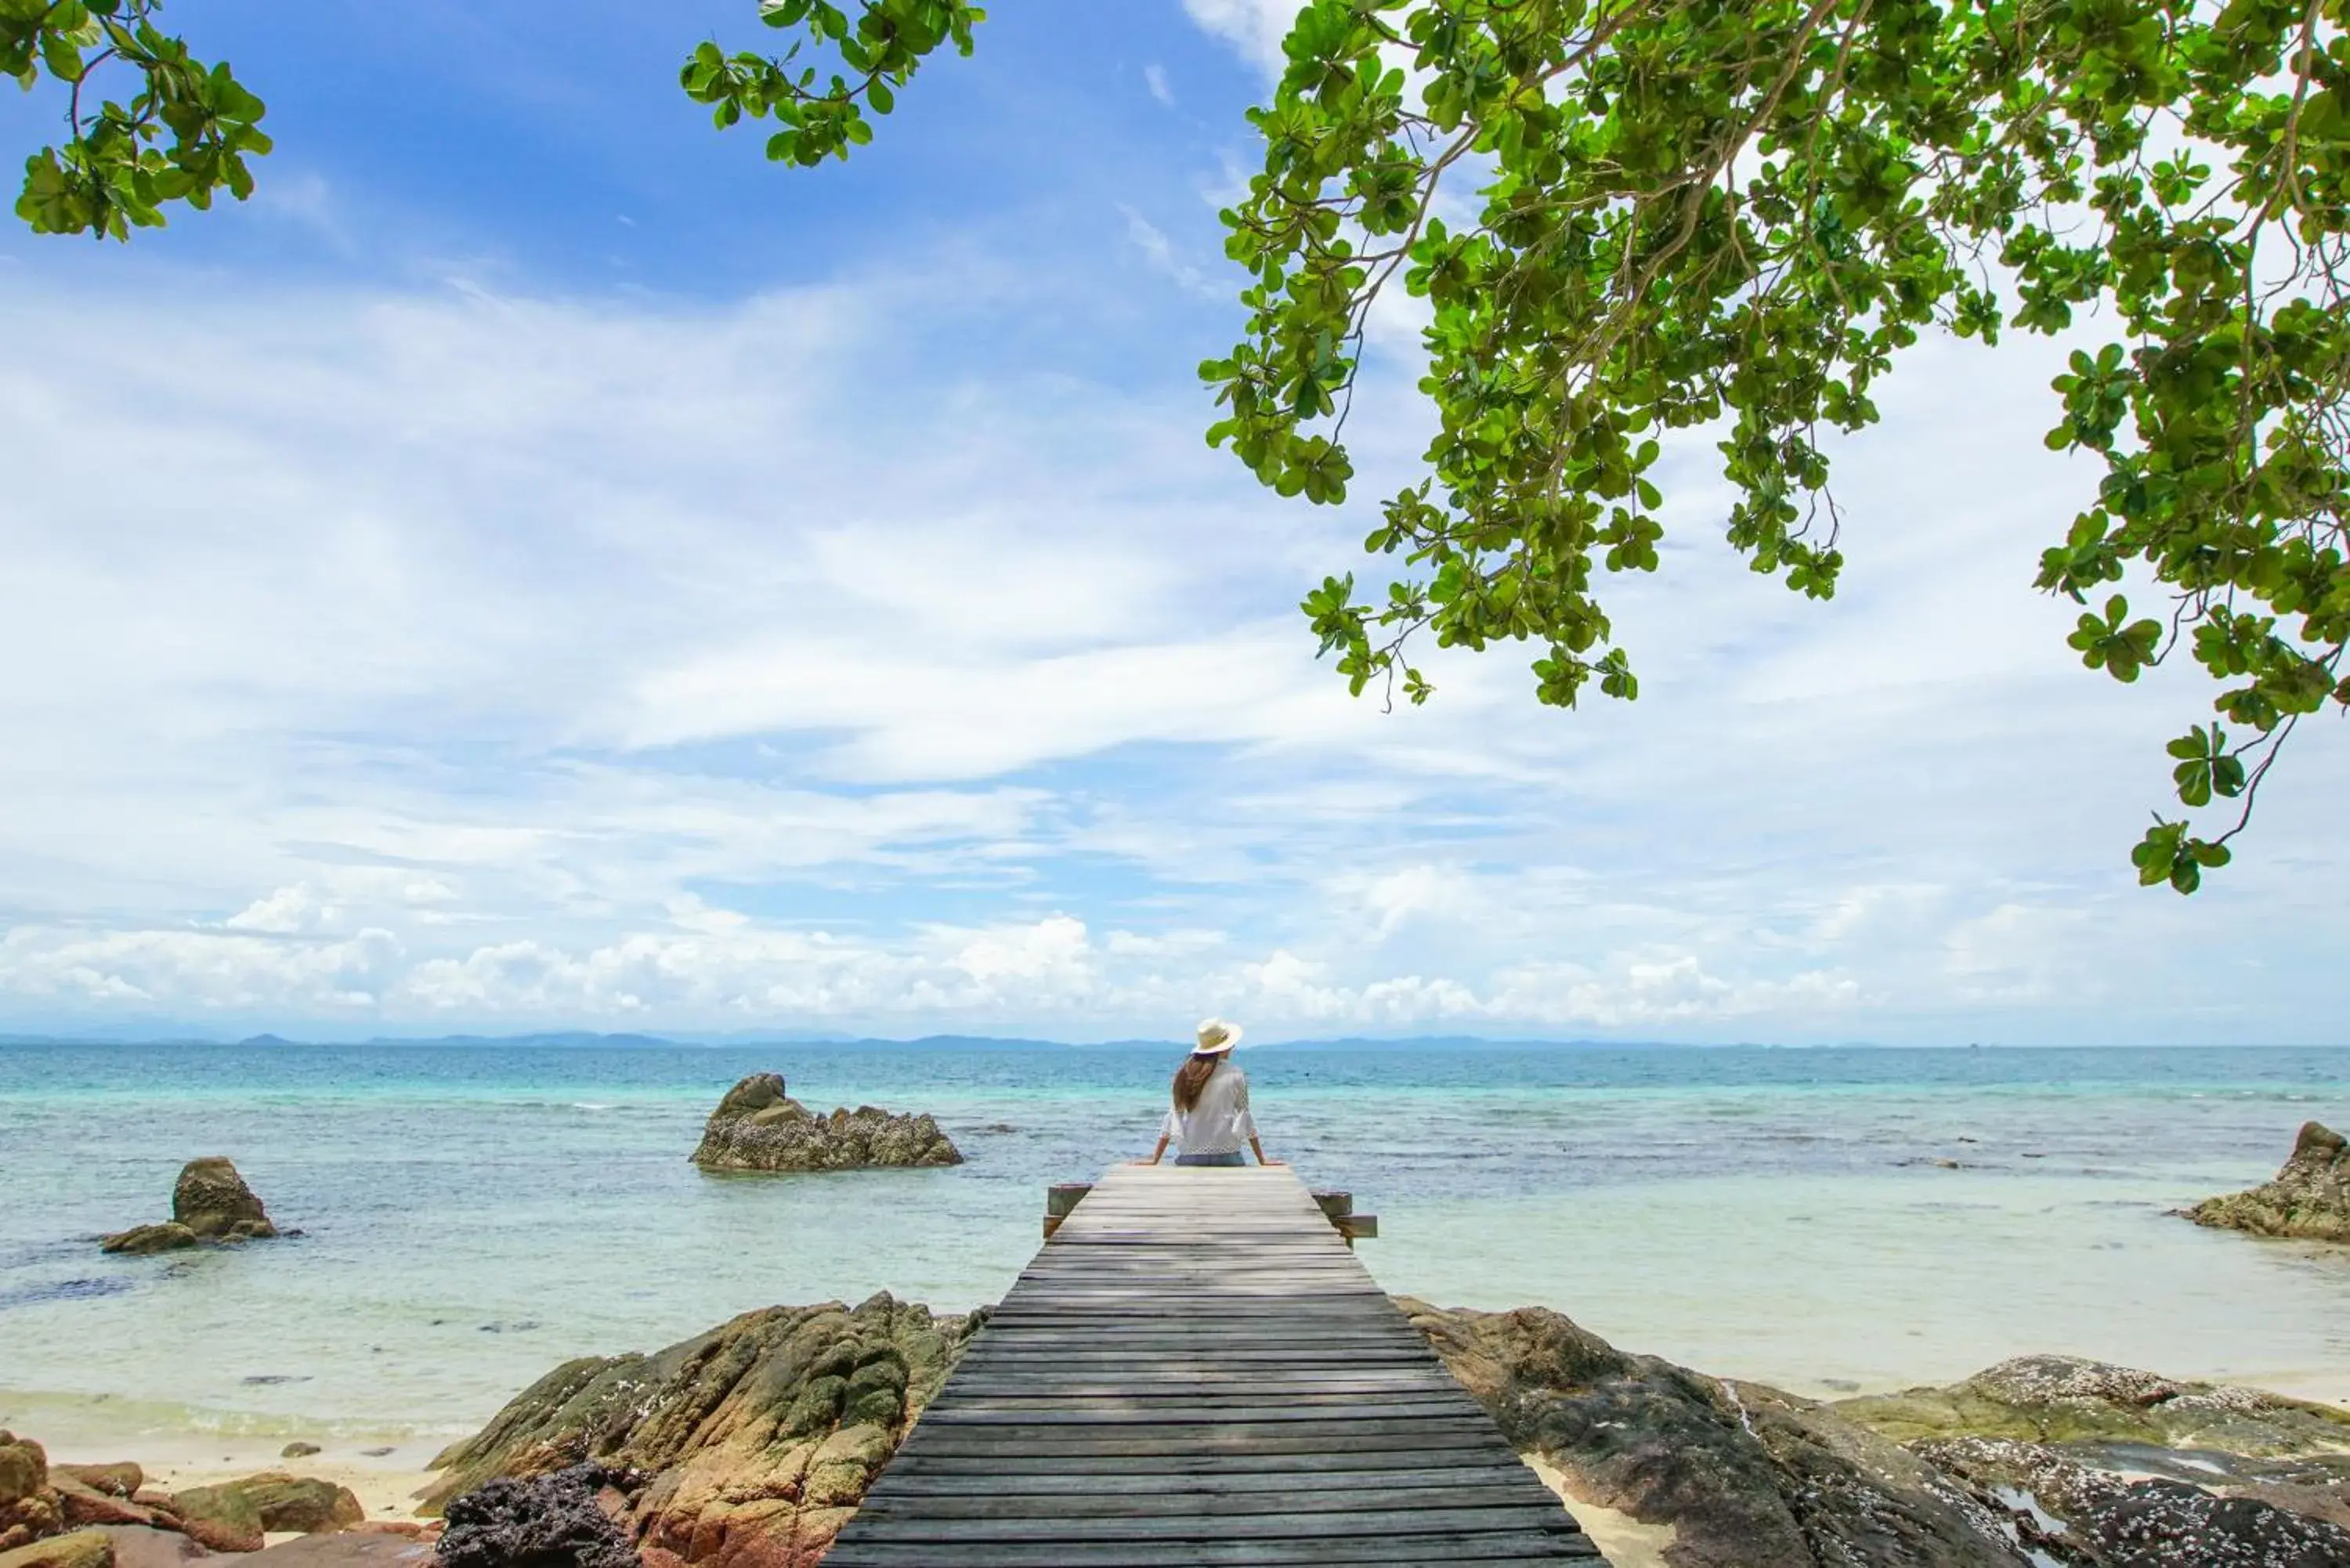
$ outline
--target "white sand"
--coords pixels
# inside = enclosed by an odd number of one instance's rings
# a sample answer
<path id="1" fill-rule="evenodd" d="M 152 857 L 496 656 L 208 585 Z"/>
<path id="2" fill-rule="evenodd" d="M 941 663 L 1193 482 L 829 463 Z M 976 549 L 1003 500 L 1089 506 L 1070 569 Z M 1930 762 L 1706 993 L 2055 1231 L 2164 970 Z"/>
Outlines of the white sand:
<path id="1" fill-rule="evenodd" d="M 1612 1568 L 1668 1568 L 1663 1553 L 1675 1542 L 1677 1532 L 1674 1526 L 1640 1523 L 1627 1513 L 1594 1503 L 1575 1495 L 1563 1473 L 1536 1457 L 1527 1456 L 1528 1465 L 1562 1501 L 1569 1512 L 1605 1555 Z"/>

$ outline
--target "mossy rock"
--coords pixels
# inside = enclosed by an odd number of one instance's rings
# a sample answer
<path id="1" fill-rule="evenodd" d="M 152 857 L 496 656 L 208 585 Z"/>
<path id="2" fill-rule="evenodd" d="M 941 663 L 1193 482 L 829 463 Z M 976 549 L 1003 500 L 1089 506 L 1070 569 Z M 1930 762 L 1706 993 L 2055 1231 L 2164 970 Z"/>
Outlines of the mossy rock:
<path id="1" fill-rule="evenodd" d="M 187 1518 L 207 1521 L 243 1534 L 286 1532 L 320 1533 L 347 1528 L 365 1520 L 365 1509 L 349 1490 L 325 1480 L 299 1477 L 285 1472 L 266 1472 L 228 1482 L 181 1491 L 172 1495 L 172 1508 Z"/>
<path id="2" fill-rule="evenodd" d="M 945 1379 L 983 1316 L 942 1317 L 880 1293 L 853 1309 L 837 1303 L 754 1312 L 655 1355 L 577 1361 L 556 1369 L 515 1399 L 478 1437 L 451 1447 L 434 1463 L 444 1473 L 425 1501 L 431 1510 L 494 1479 L 541 1475 L 586 1461 L 634 1478 L 624 1502 L 639 1544 L 700 1562 L 812 1563 Z"/>
<path id="3" fill-rule="evenodd" d="M 151 1255 L 198 1247 L 204 1245 L 204 1240 L 190 1228 L 175 1221 L 138 1226 L 122 1232 L 107 1235 L 101 1240 L 101 1249 L 104 1252 L 138 1256 Z"/>
<path id="4" fill-rule="evenodd" d="M 0 1553 L 0 1568 L 114 1568 L 115 1555 L 112 1539 L 101 1531 L 90 1529 L 56 1536 Z"/>
<path id="5" fill-rule="evenodd" d="M 2164 1378 L 2155 1374 L 2066 1356 L 2029 1356 L 2004 1362 L 1956 1385 L 1838 1401 L 1833 1407 L 1845 1417 L 1903 1444 L 1970 1438 L 2014 1440 L 2043 1445 L 2141 1444 L 2159 1448 L 2199 1448 L 2250 1456 L 2275 1456 L 2350 1449 L 2350 1413 L 2245 1388 Z"/>
<path id="6" fill-rule="evenodd" d="M 230 1159 L 224 1157 L 206 1157 L 187 1163 L 174 1184 L 173 1220 L 203 1238 L 221 1240 L 265 1239 L 277 1234 L 259 1198 L 252 1190 Z"/>
<path id="7" fill-rule="evenodd" d="M 6 1431 L 0 1431 L 0 1508 L 36 1496 L 48 1485 L 48 1465 L 43 1446 L 28 1438 L 20 1438 Z"/>

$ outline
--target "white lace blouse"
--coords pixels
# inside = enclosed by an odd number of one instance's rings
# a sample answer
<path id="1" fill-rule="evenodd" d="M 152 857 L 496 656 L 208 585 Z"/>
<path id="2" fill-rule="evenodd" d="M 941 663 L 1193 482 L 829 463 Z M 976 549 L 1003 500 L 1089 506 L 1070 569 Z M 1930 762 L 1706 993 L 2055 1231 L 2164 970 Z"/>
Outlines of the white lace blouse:
<path id="1" fill-rule="evenodd" d="M 1257 1135 L 1249 1108 L 1247 1080 L 1241 1067 L 1227 1060 L 1209 1077 L 1194 1107 L 1187 1113 L 1171 1107 L 1163 1121 L 1161 1132 L 1180 1155 L 1216 1155 L 1240 1152 Z"/>

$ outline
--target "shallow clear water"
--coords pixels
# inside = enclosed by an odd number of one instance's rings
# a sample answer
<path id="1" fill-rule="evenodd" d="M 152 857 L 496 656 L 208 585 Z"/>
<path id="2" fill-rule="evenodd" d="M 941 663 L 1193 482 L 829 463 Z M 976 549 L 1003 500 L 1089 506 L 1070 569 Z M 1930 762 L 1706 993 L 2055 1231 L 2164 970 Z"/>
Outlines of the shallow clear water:
<path id="1" fill-rule="evenodd" d="M 1148 1150 L 1173 1056 L 1134 1048 L 551 1048 L 0 1046 L 0 1422 L 43 1432 L 462 1432 L 565 1357 L 655 1347 L 764 1304 L 892 1293 L 957 1309 L 1000 1296 L 1036 1245 L 1043 1188 Z M 1947 1379 L 2024 1350 L 2062 1350 L 2193 1375 L 2350 1393 L 2350 1253 L 2199 1231 L 2164 1210 L 2271 1175 L 2303 1119 L 2350 1122 L 2350 1051 L 1386 1050 L 1347 1054 L 1263 1048 L 1243 1054 L 1266 1142 L 1315 1184 L 1349 1188 L 1383 1227 L 1362 1254 L 1386 1286 L 1453 1305 L 1554 1305 L 1625 1346 L 1815 1394 Z M 933 1111 L 970 1160 L 954 1170 L 711 1179 L 685 1163 L 709 1107 L 738 1076 L 780 1069 L 806 1101 Z M 179 1164 L 213 1152 L 232 1156 L 294 1241 L 170 1259 L 102 1258 L 92 1235 L 165 1215 Z"/>

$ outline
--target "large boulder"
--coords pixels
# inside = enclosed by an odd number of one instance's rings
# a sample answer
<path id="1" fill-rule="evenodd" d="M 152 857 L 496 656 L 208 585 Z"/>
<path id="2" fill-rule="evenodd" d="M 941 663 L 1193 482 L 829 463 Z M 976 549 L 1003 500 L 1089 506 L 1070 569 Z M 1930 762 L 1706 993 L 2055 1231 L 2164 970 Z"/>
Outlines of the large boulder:
<path id="1" fill-rule="evenodd" d="M 440 1454 L 432 1467 L 443 1472 L 426 1506 L 450 1508 L 455 1535 L 454 1501 L 494 1480 L 543 1477 L 586 1463 L 602 1467 L 612 1509 L 650 1563 L 661 1555 L 728 1568 L 812 1568 L 945 1377 L 983 1315 L 941 1316 L 879 1293 L 852 1310 L 839 1303 L 757 1310 L 655 1355 L 580 1359 L 558 1367 L 512 1401 L 484 1431 Z"/>
<path id="2" fill-rule="evenodd" d="M 691 1161 L 706 1169 L 769 1172 L 837 1170 L 878 1167 L 936 1167 L 961 1164 L 962 1157 L 930 1115 L 895 1115 L 869 1106 L 818 1116 L 788 1096 L 783 1076 L 766 1072 L 744 1078 L 731 1089 L 707 1120 L 704 1134 Z"/>
<path id="3" fill-rule="evenodd" d="M 1405 1300 L 1411 1319 L 1524 1456 L 1559 1477 L 1569 1496 L 1671 1531 L 1657 1557 L 1669 1568 L 2017 1568 L 2027 1563 L 2067 1568 L 2342 1568 L 2350 1563 L 2350 1414 L 2241 1387 L 2194 1383 L 2064 1356 L 2019 1357 L 1952 1386 L 1821 1405 L 1761 1386 L 1711 1377 L 1652 1357 L 1627 1355 L 1551 1311 L 1441 1312 Z"/>
<path id="4" fill-rule="evenodd" d="M 2241 1230 L 2262 1235 L 2350 1243 L 2350 1141 L 2314 1120 L 2301 1127 L 2293 1151 L 2273 1181 L 2246 1191 L 2208 1199 L 2183 1212 L 2199 1225 Z"/>
<path id="5" fill-rule="evenodd" d="M 184 1166 L 174 1187 L 172 1220 L 163 1223 L 144 1225 L 102 1237 L 102 1249 L 108 1252 L 145 1255 L 211 1244 L 234 1244 L 249 1240 L 274 1238 L 279 1234 L 260 1200 L 227 1158 L 206 1156 Z"/>
<path id="6" fill-rule="evenodd" d="M 1497 1420 L 1515 1449 L 1561 1475 L 1571 1496 L 1673 1531 L 1662 1560 L 1679 1568 L 2028 1568 L 2007 1522 L 1929 1464 L 1819 1405 L 1762 1386 L 1716 1379 L 1653 1357 L 1624 1354 L 1554 1311 L 1531 1307 L 1501 1314 L 1437 1310 L 1406 1298 L 1399 1302 L 1450 1369 Z"/>
<path id="7" fill-rule="evenodd" d="M 173 1190 L 173 1220 L 203 1238 L 214 1240 L 265 1239 L 278 1234 L 262 1203 L 226 1157 L 209 1157 L 192 1161 L 183 1168 Z"/>

